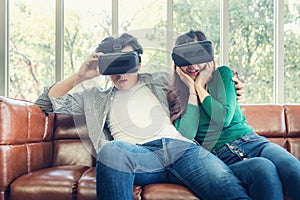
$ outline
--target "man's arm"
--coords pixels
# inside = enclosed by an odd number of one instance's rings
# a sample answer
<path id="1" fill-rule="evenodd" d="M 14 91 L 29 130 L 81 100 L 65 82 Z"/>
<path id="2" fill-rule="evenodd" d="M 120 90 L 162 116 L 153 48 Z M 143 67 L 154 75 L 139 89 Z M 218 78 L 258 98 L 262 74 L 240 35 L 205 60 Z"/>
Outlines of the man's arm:
<path id="1" fill-rule="evenodd" d="M 48 93 L 49 97 L 57 98 L 62 96 L 66 94 L 77 85 L 84 81 L 95 77 L 101 75 L 98 71 L 98 66 L 97 64 L 99 53 L 94 53 L 83 63 L 78 71 L 74 74 L 64 80 L 59 82 L 52 86 Z"/>
<path id="2" fill-rule="evenodd" d="M 72 95 L 67 95 L 70 90 L 80 83 L 86 80 L 90 79 L 99 75 L 97 68 L 98 54 L 94 53 L 83 63 L 77 72 L 64 80 L 58 82 L 51 86 L 45 87 L 42 93 L 35 102 L 43 111 L 49 113 L 55 110 L 59 112 L 71 113 L 72 107 L 74 108 L 74 104 L 75 100 L 72 100 L 72 98 L 76 98 L 78 101 L 79 95 L 71 96 Z M 58 105 L 62 110 L 57 109 Z M 72 106 L 68 106 L 69 103 Z M 55 105 L 53 104 L 55 101 Z"/>

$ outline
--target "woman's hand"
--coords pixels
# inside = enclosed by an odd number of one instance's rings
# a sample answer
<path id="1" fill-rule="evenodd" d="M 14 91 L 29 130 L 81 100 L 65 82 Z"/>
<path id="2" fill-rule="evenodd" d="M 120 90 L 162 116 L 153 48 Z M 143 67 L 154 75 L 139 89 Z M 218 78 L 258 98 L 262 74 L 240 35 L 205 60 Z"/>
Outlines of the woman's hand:
<path id="1" fill-rule="evenodd" d="M 196 93 L 195 90 L 195 83 L 194 81 L 190 76 L 183 72 L 181 68 L 180 67 L 176 67 L 176 71 L 182 81 L 186 84 L 190 91 L 190 93 Z"/>
<path id="2" fill-rule="evenodd" d="M 93 53 L 80 67 L 77 73 L 77 82 L 79 83 L 89 79 L 91 79 L 100 75 L 99 71 L 98 70 L 98 57 L 103 53 Z"/>
<path id="3" fill-rule="evenodd" d="M 195 81 L 195 85 L 198 87 L 206 88 L 207 85 L 210 80 L 212 79 L 214 70 L 215 70 L 214 65 L 209 63 L 205 63 L 204 66 L 203 64 L 199 64 L 203 66 L 201 67 L 199 68 L 201 69 Z"/>

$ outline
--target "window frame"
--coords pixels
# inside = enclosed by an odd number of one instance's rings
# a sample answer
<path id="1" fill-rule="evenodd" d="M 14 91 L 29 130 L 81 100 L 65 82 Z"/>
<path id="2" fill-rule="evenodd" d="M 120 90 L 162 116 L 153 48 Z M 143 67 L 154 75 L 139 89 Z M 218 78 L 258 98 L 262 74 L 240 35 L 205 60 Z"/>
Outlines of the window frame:
<path id="1" fill-rule="evenodd" d="M 8 69 L 9 64 L 8 61 L 9 54 L 8 47 L 8 41 L 9 34 L 8 36 L 9 31 L 8 20 L 8 9 L 9 11 L 8 4 L 8 0 L 0 0 L 0 50 L 0 95 L 3 96 L 7 96 L 8 94 L 8 86 L 9 88 L 8 82 L 9 84 L 8 77 L 9 72 Z"/>

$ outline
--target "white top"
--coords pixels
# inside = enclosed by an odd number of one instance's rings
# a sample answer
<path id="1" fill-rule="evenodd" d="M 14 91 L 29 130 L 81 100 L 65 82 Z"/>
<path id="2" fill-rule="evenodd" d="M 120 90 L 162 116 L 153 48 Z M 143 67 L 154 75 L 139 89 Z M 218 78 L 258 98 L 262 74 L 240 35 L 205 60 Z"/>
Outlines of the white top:
<path id="1" fill-rule="evenodd" d="M 111 109 L 108 116 L 108 126 L 114 139 L 119 140 L 126 141 L 135 144 L 140 144 L 148 142 L 156 139 L 167 138 L 174 138 L 186 141 L 192 142 L 192 141 L 182 136 L 176 129 L 170 121 L 169 117 L 159 101 L 147 86 L 139 83 L 131 89 L 124 91 L 116 91 L 113 98 L 112 103 Z"/>

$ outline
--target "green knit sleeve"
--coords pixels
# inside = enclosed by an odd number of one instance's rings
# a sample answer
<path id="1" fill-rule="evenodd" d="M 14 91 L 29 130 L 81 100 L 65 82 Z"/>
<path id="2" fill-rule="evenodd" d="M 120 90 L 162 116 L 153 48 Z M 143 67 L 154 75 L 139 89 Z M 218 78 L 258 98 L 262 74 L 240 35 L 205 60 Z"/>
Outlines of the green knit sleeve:
<path id="1" fill-rule="evenodd" d="M 185 137 L 189 139 L 194 139 L 197 133 L 200 119 L 199 110 L 198 106 L 190 104 L 188 104 L 187 107 L 186 111 L 182 116 L 182 117 L 175 120 L 174 123 L 175 126 L 178 131 Z"/>
<path id="2" fill-rule="evenodd" d="M 215 122 L 221 128 L 229 126 L 233 118 L 237 103 L 236 94 L 235 84 L 232 80 L 233 74 L 230 68 L 226 66 L 221 66 L 215 71 L 213 80 L 209 84 L 209 91 L 210 95 L 206 97 L 202 103 L 202 106 L 206 113 L 210 116 L 211 120 Z"/>

